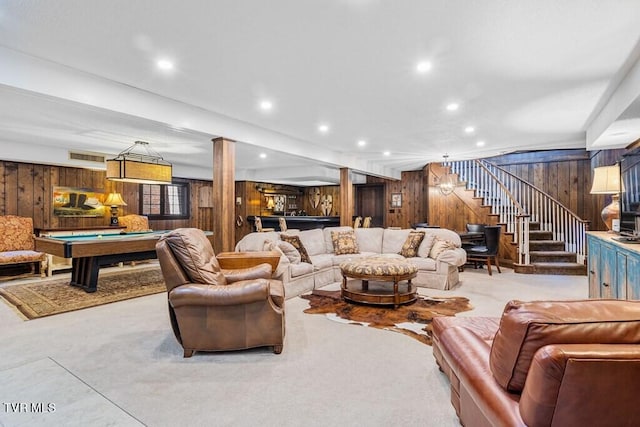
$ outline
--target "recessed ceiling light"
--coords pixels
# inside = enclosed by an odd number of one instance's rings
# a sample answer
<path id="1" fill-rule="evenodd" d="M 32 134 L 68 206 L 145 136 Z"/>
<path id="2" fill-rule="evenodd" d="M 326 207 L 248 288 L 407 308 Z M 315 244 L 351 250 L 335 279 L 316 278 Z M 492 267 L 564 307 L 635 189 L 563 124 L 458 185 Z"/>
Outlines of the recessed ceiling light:
<path id="1" fill-rule="evenodd" d="M 272 110 L 273 106 L 273 104 L 271 101 L 267 100 L 262 100 L 259 105 L 262 110 L 267 111 Z"/>
<path id="2" fill-rule="evenodd" d="M 464 132 L 468 134 L 474 133 L 475 132 L 475 128 L 472 126 L 467 126 L 466 128 L 465 126 Z"/>
<path id="3" fill-rule="evenodd" d="M 450 111 L 455 111 L 459 109 L 459 104 L 454 102 L 455 103 L 449 103 L 446 107 L 447 110 Z"/>
<path id="4" fill-rule="evenodd" d="M 416 71 L 419 73 L 423 74 L 428 72 L 431 70 L 432 66 L 431 62 L 427 61 L 422 61 L 416 64 Z"/>
<path id="5" fill-rule="evenodd" d="M 267 156 L 267 154 L 265 153 L 260 153 L 259 156 L 260 158 L 265 159 Z"/>
<path id="6" fill-rule="evenodd" d="M 174 67 L 174 65 L 172 61 L 165 59 L 161 59 L 156 62 L 157 67 L 162 70 L 172 70 Z"/>
<path id="7" fill-rule="evenodd" d="M 363 147 L 368 143 L 364 140 L 359 140 L 357 143 L 358 146 Z"/>
<path id="8" fill-rule="evenodd" d="M 318 126 L 318 131 L 322 133 L 327 133 L 329 130 L 329 126 L 326 124 L 322 124 Z"/>
<path id="9" fill-rule="evenodd" d="M 480 140 L 476 142 L 476 146 L 479 147 L 483 147 L 485 145 L 485 141 L 481 140 Z"/>
<path id="10" fill-rule="evenodd" d="M 390 154 L 390 151 L 384 151 L 383 154 L 385 156 L 390 156 L 391 152 Z"/>

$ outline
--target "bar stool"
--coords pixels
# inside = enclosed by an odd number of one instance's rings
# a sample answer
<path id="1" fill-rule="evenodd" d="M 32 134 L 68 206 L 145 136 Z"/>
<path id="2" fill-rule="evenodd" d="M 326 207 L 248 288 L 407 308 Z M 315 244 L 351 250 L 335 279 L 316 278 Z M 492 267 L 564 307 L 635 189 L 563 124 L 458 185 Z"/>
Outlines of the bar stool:
<path id="1" fill-rule="evenodd" d="M 275 228 L 263 228 L 262 226 L 262 222 L 260 217 L 256 216 L 254 222 L 255 227 L 257 232 L 268 232 L 275 231 Z"/>

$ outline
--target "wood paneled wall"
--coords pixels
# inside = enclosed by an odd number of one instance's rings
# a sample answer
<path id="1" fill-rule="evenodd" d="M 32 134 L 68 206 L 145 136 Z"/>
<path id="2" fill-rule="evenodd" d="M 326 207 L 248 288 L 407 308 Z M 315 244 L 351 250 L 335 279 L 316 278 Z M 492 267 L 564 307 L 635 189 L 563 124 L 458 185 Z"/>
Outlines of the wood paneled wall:
<path id="1" fill-rule="evenodd" d="M 395 227 L 408 228 L 413 224 L 419 222 L 427 222 L 429 200 L 428 197 L 426 172 L 427 166 L 421 170 L 402 172 L 400 180 L 394 180 L 375 177 L 367 177 L 367 184 L 380 184 L 384 185 L 384 204 L 385 208 L 384 223 L 384 227 Z M 391 201 L 393 193 L 400 193 L 402 197 L 402 207 L 391 207 Z"/>
<path id="2" fill-rule="evenodd" d="M 283 193 L 290 192 L 292 193 L 297 192 L 301 193 L 296 200 L 298 206 L 298 210 L 304 210 L 308 215 L 315 216 L 321 216 L 322 214 L 320 206 L 313 208 L 309 197 L 310 187 L 301 187 L 278 185 L 267 183 L 248 181 L 236 181 L 236 198 L 241 197 L 241 205 L 236 204 L 236 223 L 235 230 L 236 242 L 253 230 L 253 224 L 245 219 L 249 216 L 258 216 L 272 214 L 265 209 L 265 199 L 264 194 L 258 191 L 257 187 L 267 188 L 271 190 L 280 189 Z M 340 209 L 340 186 L 319 186 L 321 195 L 331 195 L 333 200 L 333 207 L 330 215 L 339 215 Z"/>
<path id="3" fill-rule="evenodd" d="M 607 230 L 600 216 L 601 209 L 611 201 L 611 196 L 590 194 L 593 167 L 611 165 L 618 161 L 625 150 L 606 150 L 589 152 L 585 150 L 551 150 L 525 153 L 516 153 L 487 159 L 517 176 L 529 182 L 557 199 L 581 218 L 590 221 L 590 230 Z M 431 164 L 432 172 L 429 176 L 433 184 L 429 185 L 429 222 L 452 229 L 463 230 L 466 223 L 493 223 L 488 213 L 470 199 L 468 193 L 458 187 L 453 195 L 445 196 L 441 195 L 435 186 L 436 178 L 444 172 L 439 165 Z"/>
<path id="4" fill-rule="evenodd" d="M 340 190 L 340 186 L 319 186 L 321 198 L 326 195 L 330 195 L 332 197 L 333 205 L 331 212 L 329 216 L 339 216 L 341 211 Z M 315 209 L 311 204 L 310 197 L 310 188 L 308 187 L 304 189 L 304 193 L 302 197 L 302 205 L 305 212 L 311 216 L 323 216 L 320 203 Z"/>
<path id="5" fill-rule="evenodd" d="M 89 188 L 104 192 L 120 192 L 128 205 L 119 209 L 119 215 L 139 213 L 139 184 L 115 182 L 106 180 L 104 171 L 87 169 L 6 161 L 0 161 L 0 215 L 15 215 L 33 217 L 35 228 L 55 228 L 100 227 L 108 226 L 110 213 L 107 209 L 104 217 L 70 218 L 53 216 L 53 186 Z M 191 214 L 190 219 L 151 221 L 150 226 L 154 229 L 161 230 L 182 227 L 196 227 L 208 230 L 212 230 L 212 222 L 207 216 L 206 208 L 200 209 L 198 195 L 202 187 L 212 187 L 212 181 L 189 180 L 191 199 Z"/>
<path id="6" fill-rule="evenodd" d="M 36 228 L 91 227 L 108 225 L 108 213 L 102 218 L 59 218 L 52 215 L 52 186 L 92 188 L 106 192 L 119 191 L 128 205 L 120 209 L 120 214 L 138 213 L 139 195 L 137 184 L 111 182 L 105 179 L 105 172 L 87 169 L 16 162 L 0 160 L 0 215 L 12 214 L 32 217 Z M 590 221 L 592 230 L 605 230 L 599 212 L 610 200 L 610 196 L 589 194 L 593 167 L 614 164 L 625 150 L 608 150 L 589 152 L 582 150 L 559 150 L 554 151 L 512 154 L 489 159 L 518 176 L 529 181 L 559 199 L 579 216 Z M 392 180 L 374 177 L 367 177 L 367 184 L 381 184 L 384 189 L 384 213 L 383 226 L 408 227 L 415 222 L 425 222 L 456 230 L 463 230 L 467 222 L 492 222 L 481 219 L 486 216 L 486 210 L 473 204 L 473 195 L 456 193 L 456 197 L 441 195 L 434 185 L 438 164 L 432 164 L 419 171 L 402 172 L 401 180 Z M 152 221 L 151 227 L 155 229 L 171 229 L 181 227 L 196 227 L 212 231 L 213 217 L 211 202 L 213 181 L 189 180 L 191 196 L 191 217 L 185 220 L 163 221 Z M 247 224 L 246 217 L 261 214 L 262 195 L 256 188 L 257 184 L 274 185 L 247 181 L 235 182 L 236 197 L 241 197 L 241 204 L 235 206 L 236 219 L 242 218 L 235 226 L 236 241 L 252 230 L 252 224 Z M 292 191 L 299 191 L 298 206 L 310 215 L 321 215 L 320 208 L 313 209 L 309 200 L 309 188 L 291 187 Z M 340 186 L 321 186 L 320 191 L 333 197 L 332 215 L 340 215 Z M 390 205 L 392 193 L 402 193 L 402 207 L 393 209 Z"/>
<path id="7" fill-rule="evenodd" d="M 590 221 L 589 230 L 606 230 L 600 214 L 603 207 L 611 202 L 611 195 L 591 195 L 590 190 L 592 182 L 592 171 L 594 167 L 616 164 L 625 150 L 614 150 L 589 151 L 583 150 L 552 150 L 540 152 L 513 154 L 487 159 L 541 189 L 555 198 L 581 218 Z"/>
<path id="8" fill-rule="evenodd" d="M 443 195 L 440 191 L 437 185 L 439 179 L 447 173 L 449 169 L 444 167 L 438 163 L 431 163 L 427 169 L 427 187 L 429 203 L 428 208 L 428 224 L 437 225 L 443 228 L 459 231 L 465 231 L 467 223 L 474 223 L 495 224 L 495 217 L 490 216 L 490 208 L 483 206 L 481 199 L 475 197 L 474 192 L 463 187 L 457 187 L 452 194 L 447 195 Z"/>

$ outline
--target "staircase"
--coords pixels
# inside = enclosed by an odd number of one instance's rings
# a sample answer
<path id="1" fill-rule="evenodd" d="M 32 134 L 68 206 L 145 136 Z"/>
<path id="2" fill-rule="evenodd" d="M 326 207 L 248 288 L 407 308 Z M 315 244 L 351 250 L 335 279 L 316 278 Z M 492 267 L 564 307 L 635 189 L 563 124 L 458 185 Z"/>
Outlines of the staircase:
<path id="1" fill-rule="evenodd" d="M 483 160 L 451 162 L 445 164 L 465 182 L 467 190 L 473 190 L 476 196 L 481 197 L 484 205 L 491 207 L 491 215 L 497 217 L 497 224 L 503 225 L 506 232 L 503 236 L 512 236 L 512 245 L 516 246 L 516 261 L 512 264 L 516 273 L 527 273 L 565 275 L 586 275 L 586 231 L 588 222 L 581 219 L 549 195 L 507 171 Z"/>
<path id="2" fill-rule="evenodd" d="M 577 262 L 577 253 L 566 251 L 564 241 L 553 240 L 553 233 L 550 231 L 540 230 L 540 224 L 536 222 L 529 222 L 529 244 L 530 264 L 533 269 L 532 273 L 539 274 L 568 275 L 586 275 L 587 270 L 586 265 Z"/>

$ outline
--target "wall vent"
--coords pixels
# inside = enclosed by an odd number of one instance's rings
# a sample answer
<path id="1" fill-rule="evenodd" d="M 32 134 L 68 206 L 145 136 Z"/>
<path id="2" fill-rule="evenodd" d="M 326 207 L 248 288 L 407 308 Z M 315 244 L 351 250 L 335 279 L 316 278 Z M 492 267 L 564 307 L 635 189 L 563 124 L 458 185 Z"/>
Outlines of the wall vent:
<path id="1" fill-rule="evenodd" d="M 73 160 L 77 160 L 91 162 L 104 164 L 106 159 L 106 155 L 98 153 L 85 152 L 81 152 L 69 151 L 69 159 Z"/>

